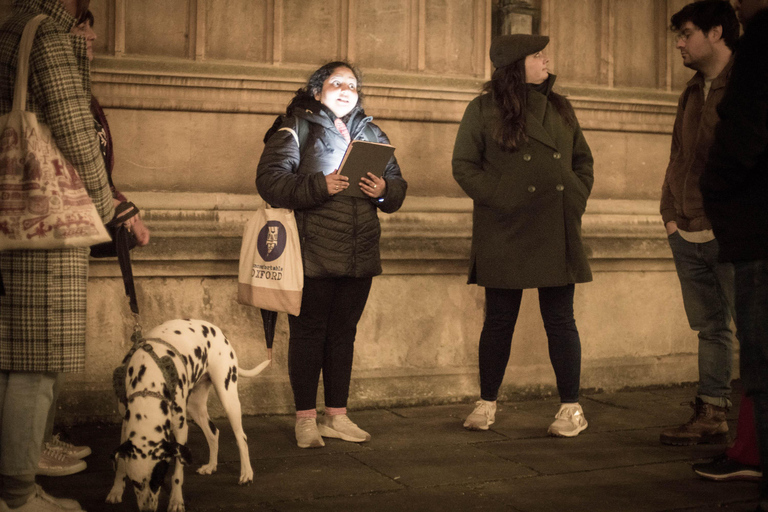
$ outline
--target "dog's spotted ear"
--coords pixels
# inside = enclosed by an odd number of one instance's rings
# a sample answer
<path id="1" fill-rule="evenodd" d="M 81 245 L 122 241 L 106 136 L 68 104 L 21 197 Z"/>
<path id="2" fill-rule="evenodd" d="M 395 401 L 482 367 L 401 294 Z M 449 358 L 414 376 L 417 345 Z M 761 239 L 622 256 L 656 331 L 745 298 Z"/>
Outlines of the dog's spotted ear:
<path id="1" fill-rule="evenodd" d="M 127 458 L 131 456 L 135 451 L 135 447 L 130 439 L 122 444 L 113 452 L 112 457 L 115 461 L 118 458 Z"/>
<path id="2" fill-rule="evenodd" d="M 162 460 L 157 463 L 153 469 L 151 477 L 149 484 L 150 489 L 152 493 L 157 493 L 159 489 L 163 483 L 169 467 L 169 462 L 165 460 Z"/>
<path id="3" fill-rule="evenodd" d="M 158 360 L 158 365 L 166 378 L 166 383 L 171 396 L 167 397 L 171 401 L 175 400 L 176 387 L 178 386 L 179 380 L 178 372 L 175 364 L 170 356 L 164 356 Z"/>
<path id="4" fill-rule="evenodd" d="M 184 466 L 192 463 L 192 457 L 190 449 L 186 445 L 180 444 L 174 440 L 169 441 L 166 440 L 162 441 L 161 449 L 164 455 L 164 460 L 173 459 L 179 459 Z"/>

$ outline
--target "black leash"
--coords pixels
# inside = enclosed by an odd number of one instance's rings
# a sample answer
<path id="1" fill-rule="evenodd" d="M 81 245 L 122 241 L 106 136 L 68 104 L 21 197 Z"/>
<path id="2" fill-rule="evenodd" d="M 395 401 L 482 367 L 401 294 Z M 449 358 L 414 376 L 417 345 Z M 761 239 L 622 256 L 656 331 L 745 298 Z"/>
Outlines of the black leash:
<path id="1" fill-rule="evenodd" d="M 117 205 L 115 216 L 106 226 L 114 231 L 113 243 L 114 243 L 123 280 L 126 295 L 129 299 L 129 304 L 136 321 L 135 331 L 140 331 L 139 316 L 139 312 L 131 264 L 130 253 L 132 235 L 124 225 L 125 222 L 139 213 L 139 209 L 132 203 L 128 202 L 124 202 Z"/>

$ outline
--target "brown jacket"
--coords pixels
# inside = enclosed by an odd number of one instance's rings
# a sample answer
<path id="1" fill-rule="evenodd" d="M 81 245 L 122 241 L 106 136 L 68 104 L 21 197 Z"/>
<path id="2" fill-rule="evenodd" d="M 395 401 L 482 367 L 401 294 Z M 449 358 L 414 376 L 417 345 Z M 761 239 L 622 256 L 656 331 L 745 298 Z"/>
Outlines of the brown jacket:
<path id="1" fill-rule="evenodd" d="M 705 214 L 699 186 L 699 179 L 704 169 L 710 148 L 713 142 L 715 127 L 719 120 L 716 108 L 723 97 L 733 62 L 732 58 L 721 73 L 713 80 L 709 94 L 705 102 L 703 90 L 704 79 L 700 72 L 695 74 L 680 97 L 673 133 L 670 159 L 662 189 L 660 210 L 664 224 L 675 220 L 680 229 L 687 231 L 701 231 L 712 227 Z"/>

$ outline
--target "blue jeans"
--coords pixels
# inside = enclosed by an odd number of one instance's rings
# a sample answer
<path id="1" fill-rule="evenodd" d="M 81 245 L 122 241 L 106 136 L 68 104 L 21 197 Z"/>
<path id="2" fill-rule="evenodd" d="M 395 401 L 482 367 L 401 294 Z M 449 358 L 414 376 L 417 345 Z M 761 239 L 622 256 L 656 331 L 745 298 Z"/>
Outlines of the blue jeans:
<path id="1" fill-rule="evenodd" d="M 754 405 L 756 427 L 760 450 L 761 465 L 763 469 L 763 479 L 761 485 L 761 501 L 768 501 L 768 436 L 768 259 L 734 263 L 735 271 L 736 317 L 741 349 L 740 360 L 741 377 L 746 394 L 752 398 Z"/>
<path id="2" fill-rule="evenodd" d="M 24 495 L 31 495 L 34 490 L 35 475 L 41 451 L 46 422 L 53 399 L 53 386 L 56 379 L 56 373 L 33 373 L 0 371 L 0 476 L 3 480 L 2 497 L 8 502 L 23 500 Z"/>
<path id="3" fill-rule="evenodd" d="M 581 351 L 580 338 L 576 327 L 573 310 L 573 302 L 575 286 L 572 284 L 567 286 L 538 288 L 540 309 L 548 340 L 549 356 L 555 373 L 558 391 L 562 403 L 578 403 L 580 383 Z M 486 288 L 485 320 L 479 343 L 479 363 L 481 387 L 481 399 L 488 401 L 495 401 L 509 360 L 512 338 L 519 312 L 523 289 L 508 289 Z"/>
<path id="4" fill-rule="evenodd" d="M 734 312 L 734 270 L 732 264 L 718 262 L 719 245 L 716 240 L 704 243 L 693 243 L 686 241 L 677 231 L 668 237 L 681 287 L 685 311 L 690 327 L 698 333 L 699 344 L 698 349 L 699 384 L 697 394 L 702 401 L 720 407 L 730 407 L 731 380 L 733 357 L 733 344 L 734 334 L 731 328 L 731 319 Z"/>

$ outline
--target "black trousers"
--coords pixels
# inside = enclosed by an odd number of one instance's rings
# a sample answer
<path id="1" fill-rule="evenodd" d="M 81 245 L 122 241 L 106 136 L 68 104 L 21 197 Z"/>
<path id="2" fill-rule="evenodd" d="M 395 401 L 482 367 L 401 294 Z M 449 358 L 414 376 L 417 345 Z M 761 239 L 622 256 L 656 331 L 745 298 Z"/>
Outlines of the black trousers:
<path id="1" fill-rule="evenodd" d="M 578 403 L 580 380 L 581 352 L 580 338 L 576 326 L 573 311 L 574 285 L 538 289 L 540 309 L 548 340 L 549 355 L 556 377 L 557 387 L 562 403 Z M 479 363 L 481 386 L 481 399 L 489 401 L 496 401 L 510 355 L 511 342 L 519 312 L 523 290 L 486 288 L 486 311 L 484 324 L 479 343 Z"/>
<path id="2" fill-rule="evenodd" d="M 290 381 L 297 411 L 315 409 L 319 378 L 322 370 L 326 407 L 342 408 L 347 406 L 357 324 L 361 317 L 367 300 L 372 282 L 371 278 L 343 278 L 320 279 L 305 278 L 300 316 L 289 316 L 290 335 L 288 361 Z"/>

